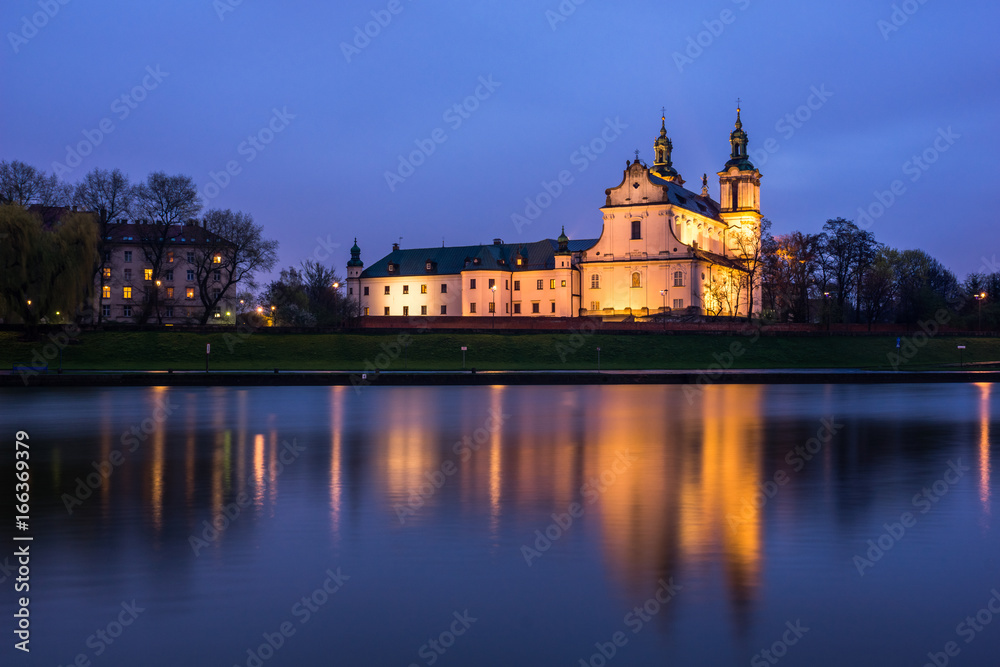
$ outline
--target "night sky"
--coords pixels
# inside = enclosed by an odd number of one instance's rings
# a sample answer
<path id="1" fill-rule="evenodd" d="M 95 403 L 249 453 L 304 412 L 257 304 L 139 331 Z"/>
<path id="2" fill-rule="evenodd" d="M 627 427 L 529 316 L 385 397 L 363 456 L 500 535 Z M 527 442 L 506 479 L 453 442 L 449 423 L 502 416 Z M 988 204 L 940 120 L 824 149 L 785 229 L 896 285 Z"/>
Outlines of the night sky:
<path id="1" fill-rule="evenodd" d="M 280 244 L 281 266 L 318 258 L 342 273 L 355 235 L 369 265 L 401 238 L 403 248 L 555 238 L 564 224 L 571 239 L 599 237 L 605 189 L 619 185 L 627 158 L 651 160 L 664 106 L 676 169 L 697 193 L 706 171 L 713 197 L 719 196 L 716 173 L 726 161 L 738 97 L 754 163 L 762 171 L 762 210 L 777 234 L 798 230 L 817 233 L 828 218 L 841 216 L 863 222 L 884 244 L 927 250 L 962 278 L 998 253 L 994 199 L 1000 99 L 996 34 L 1000 13 L 996 2 L 925 0 L 817 3 L 722 0 L 704 3 L 563 1 L 510 3 L 403 0 L 338 3 L 266 3 L 260 0 L 135 1 L 11 0 L 0 6 L 3 33 L 0 159 L 19 159 L 75 182 L 93 167 L 120 168 L 136 181 L 155 170 L 192 175 L 209 207 L 249 211 Z M 531 224 L 515 225 L 512 215 L 527 215 Z M 547 206 L 530 210 L 526 198 Z"/>

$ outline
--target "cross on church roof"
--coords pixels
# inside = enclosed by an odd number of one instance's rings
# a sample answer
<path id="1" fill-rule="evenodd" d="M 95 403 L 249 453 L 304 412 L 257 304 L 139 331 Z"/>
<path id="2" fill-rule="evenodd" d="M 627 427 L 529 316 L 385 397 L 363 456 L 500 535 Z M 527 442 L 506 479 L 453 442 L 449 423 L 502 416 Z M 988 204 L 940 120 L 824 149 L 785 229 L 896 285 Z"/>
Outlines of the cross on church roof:
<path id="1" fill-rule="evenodd" d="M 636 159 L 637 162 L 639 159 L 639 154 L 640 152 L 637 148 L 635 151 Z"/>
<path id="2" fill-rule="evenodd" d="M 737 108 L 740 109 L 741 107 L 741 100 L 739 97 L 737 100 Z"/>

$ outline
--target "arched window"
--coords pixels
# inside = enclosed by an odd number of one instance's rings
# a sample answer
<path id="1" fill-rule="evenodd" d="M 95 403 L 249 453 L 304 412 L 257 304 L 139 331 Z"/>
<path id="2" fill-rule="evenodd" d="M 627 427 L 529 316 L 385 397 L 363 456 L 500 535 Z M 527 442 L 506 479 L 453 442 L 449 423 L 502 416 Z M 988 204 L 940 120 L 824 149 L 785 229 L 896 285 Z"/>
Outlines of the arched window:
<path id="1" fill-rule="evenodd" d="M 641 276 L 639 272 L 632 273 L 631 284 L 633 288 L 637 288 L 641 287 Z"/>
<path id="2" fill-rule="evenodd" d="M 594 273 L 591 277 L 591 289 L 600 289 L 600 278 L 599 274 Z"/>
<path id="3" fill-rule="evenodd" d="M 683 273 L 680 271 L 676 271 L 673 276 L 674 278 L 674 287 L 683 287 Z"/>

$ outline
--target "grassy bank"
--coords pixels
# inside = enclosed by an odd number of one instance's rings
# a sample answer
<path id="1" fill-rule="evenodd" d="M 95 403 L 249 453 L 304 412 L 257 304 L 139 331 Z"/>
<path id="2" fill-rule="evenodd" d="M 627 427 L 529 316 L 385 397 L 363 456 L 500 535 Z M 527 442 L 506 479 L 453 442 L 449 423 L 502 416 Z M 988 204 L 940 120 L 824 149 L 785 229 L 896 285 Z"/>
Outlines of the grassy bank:
<path id="1" fill-rule="evenodd" d="M 242 338 L 234 334 L 163 332 L 90 332 L 62 350 L 63 370 L 195 370 L 204 368 L 206 343 L 212 344 L 211 367 L 218 370 L 360 370 L 370 363 L 388 370 L 456 370 L 462 368 L 461 346 L 467 346 L 466 367 L 487 370 L 595 370 L 599 346 L 602 370 L 676 369 L 705 369 L 717 362 L 731 368 L 833 368 L 892 369 L 888 354 L 895 352 L 896 337 L 761 337 L 755 341 L 745 336 L 700 335 L 540 334 L 414 334 L 405 353 L 395 345 L 399 335 L 383 333 L 339 334 L 252 334 Z M 958 344 L 966 344 L 965 363 L 1000 362 L 1000 339 L 939 337 L 925 341 L 899 370 L 948 369 L 959 362 Z M 0 368 L 10 370 L 13 362 L 31 362 L 37 353 L 50 354 L 56 349 L 45 337 L 34 343 L 22 342 L 16 332 L 0 332 Z M 732 349 L 743 350 L 729 362 L 728 355 Z M 60 362 L 55 355 L 48 363 L 53 370 Z"/>

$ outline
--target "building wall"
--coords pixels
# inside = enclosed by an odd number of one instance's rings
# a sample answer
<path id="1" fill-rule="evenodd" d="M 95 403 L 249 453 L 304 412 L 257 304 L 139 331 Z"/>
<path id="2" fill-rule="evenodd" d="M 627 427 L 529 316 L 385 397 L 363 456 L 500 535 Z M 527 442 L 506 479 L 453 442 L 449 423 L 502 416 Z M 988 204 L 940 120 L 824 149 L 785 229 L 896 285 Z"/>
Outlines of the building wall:
<path id="1" fill-rule="evenodd" d="M 429 274 L 421 276 L 397 276 L 360 279 L 361 312 L 368 308 L 368 316 L 384 316 L 388 307 L 390 316 L 421 316 L 460 315 L 465 314 L 462 309 L 461 276 Z M 426 294 L 421 291 L 421 286 L 426 286 Z M 363 294 L 365 286 L 369 291 L 368 295 Z M 385 293 L 385 287 L 389 287 L 389 294 Z M 442 285 L 446 288 L 447 292 L 442 292 Z M 440 312 L 443 305 L 446 312 Z M 354 285 L 349 281 L 349 288 Z M 349 298 L 354 295 L 348 293 Z"/>

